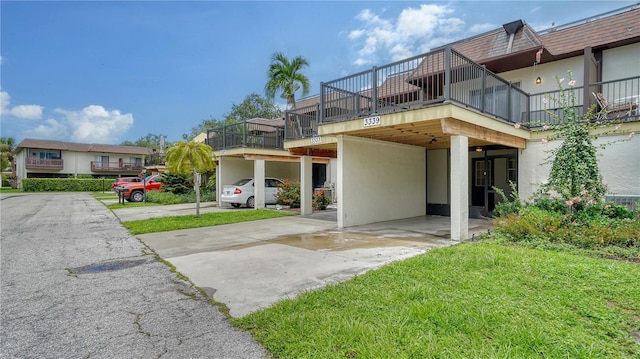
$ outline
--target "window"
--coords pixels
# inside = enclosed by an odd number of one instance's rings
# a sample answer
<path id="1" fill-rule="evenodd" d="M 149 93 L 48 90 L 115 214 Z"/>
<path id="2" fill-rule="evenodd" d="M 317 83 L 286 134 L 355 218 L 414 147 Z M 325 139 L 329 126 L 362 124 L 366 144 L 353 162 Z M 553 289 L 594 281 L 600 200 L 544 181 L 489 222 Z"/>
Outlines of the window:
<path id="1" fill-rule="evenodd" d="M 484 187 L 488 178 L 491 178 L 491 161 L 476 161 L 475 164 L 475 187 Z M 485 170 L 485 162 L 487 166 L 487 170 Z"/>

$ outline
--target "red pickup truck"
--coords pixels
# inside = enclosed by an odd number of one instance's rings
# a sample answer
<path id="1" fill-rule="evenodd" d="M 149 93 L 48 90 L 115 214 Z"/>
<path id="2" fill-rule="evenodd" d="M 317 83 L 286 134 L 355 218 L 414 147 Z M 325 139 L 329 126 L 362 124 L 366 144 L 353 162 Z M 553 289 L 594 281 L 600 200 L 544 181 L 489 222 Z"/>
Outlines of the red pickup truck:
<path id="1" fill-rule="evenodd" d="M 131 182 L 122 184 L 116 187 L 115 190 L 118 194 L 120 191 L 125 199 L 130 202 L 142 202 L 144 199 L 145 188 L 147 192 L 148 191 L 159 191 L 164 183 L 160 181 L 162 177 L 160 174 L 147 176 L 142 182 Z"/>

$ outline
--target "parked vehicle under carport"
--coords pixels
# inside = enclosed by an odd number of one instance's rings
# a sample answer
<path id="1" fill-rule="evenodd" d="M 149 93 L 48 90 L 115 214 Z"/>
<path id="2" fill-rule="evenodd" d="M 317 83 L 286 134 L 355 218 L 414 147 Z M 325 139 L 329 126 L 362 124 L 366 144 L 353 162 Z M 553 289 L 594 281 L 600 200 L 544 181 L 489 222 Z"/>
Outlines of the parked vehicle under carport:
<path id="1" fill-rule="evenodd" d="M 250 208 L 255 207 L 254 188 L 254 182 L 253 178 L 245 178 L 236 182 L 232 185 L 224 185 L 220 199 L 221 202 L 228 203 L 235 208 L 245 205 Z M 271 177 L 265 177 L 265 204 L 275 204 L 279 186 L 278 185 L 283 183 L 280 179 Z"/>

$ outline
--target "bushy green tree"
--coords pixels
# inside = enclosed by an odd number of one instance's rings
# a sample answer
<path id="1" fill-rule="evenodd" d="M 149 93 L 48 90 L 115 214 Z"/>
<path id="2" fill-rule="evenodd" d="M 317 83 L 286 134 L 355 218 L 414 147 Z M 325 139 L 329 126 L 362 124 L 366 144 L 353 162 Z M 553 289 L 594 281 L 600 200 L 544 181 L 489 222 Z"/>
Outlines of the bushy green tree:
<path id="1" fill-rule="evenodd" d="M 15 145 L 15 140 L 11 137 L 2 137 L 0 140 L 0 170 L 4 171 L 7 168 L 11 167 L 13 159 L 13 152 Z"/>
<path id="2" fill-rule="evenodd" d="M 255 118 L 260 118 L 271 119 L 278 118 L 283 116 L 283 111 L 270 99 L 262 97 L 256 93 L 252 93 L 244 99 L 241 104 L 233 104 L 231 111 L 224 116 L 224 123 L 235 123 Z"/>
<path id="3" fill-rule="evenodd" d="M 141 136 L 138 140 L 134 141 L 123 141 L 120 145 L 127 146 L 132 146 L 143 147 L 153 149 L 160 150 L 161 146 L 161 142 L 164 142 L 163 147 L 167 148 L 171 146 L 171 143 L 167 141 L 167 136 L 163 134 L 158 134 L 148 133 L 147 135 Z"/>

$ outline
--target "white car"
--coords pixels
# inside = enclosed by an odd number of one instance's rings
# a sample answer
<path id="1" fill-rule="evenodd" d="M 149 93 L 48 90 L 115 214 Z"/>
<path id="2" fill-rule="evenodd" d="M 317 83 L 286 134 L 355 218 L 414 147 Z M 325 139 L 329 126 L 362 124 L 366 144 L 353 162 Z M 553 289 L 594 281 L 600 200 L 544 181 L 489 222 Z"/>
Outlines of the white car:
<path id="1" fill-rule="evenodd" d="M 224 185 L 220 198 L 221 202 L 228 203 L 232 205 L 235 208 L 245 205 L 250 208 L 255 207 L 254 188 L 254 180 L 251 178 L 246 178 L 238 181 L 232 185 Z M 280 179 L 269 177 L 265 177 L 265 204 L 275 204 L 278 191 L 278 185 L 283 183 Z"/>

